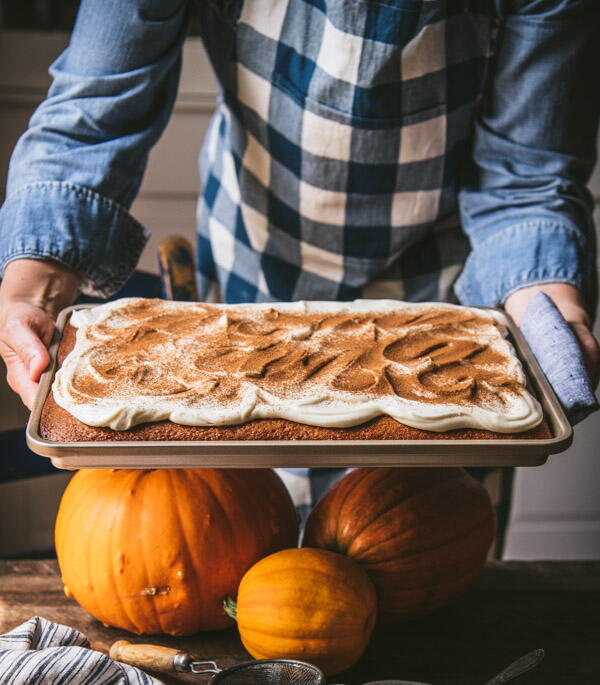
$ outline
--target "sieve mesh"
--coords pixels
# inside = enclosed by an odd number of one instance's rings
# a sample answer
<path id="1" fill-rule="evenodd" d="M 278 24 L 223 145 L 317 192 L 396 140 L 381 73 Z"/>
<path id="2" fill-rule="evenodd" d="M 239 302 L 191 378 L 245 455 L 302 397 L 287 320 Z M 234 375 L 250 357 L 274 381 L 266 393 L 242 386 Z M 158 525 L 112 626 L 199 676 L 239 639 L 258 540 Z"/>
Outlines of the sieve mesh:
<path id="1" fill-rule="evenodd" d="M 211 685 L 324 685 L 325 681 L 323 674 L 318 668 L 310 664 L 291 660 L 263 660 L 254 662 L 250 662 L 226 669 L 217 674 L 211 681 Z"/>

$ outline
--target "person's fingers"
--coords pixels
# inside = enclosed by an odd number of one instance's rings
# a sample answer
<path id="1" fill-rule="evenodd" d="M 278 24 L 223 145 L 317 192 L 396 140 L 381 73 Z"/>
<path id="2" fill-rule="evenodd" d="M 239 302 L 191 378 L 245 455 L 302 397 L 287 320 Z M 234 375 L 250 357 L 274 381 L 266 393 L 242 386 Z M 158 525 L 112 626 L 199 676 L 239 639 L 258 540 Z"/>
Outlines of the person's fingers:
<path id="1" fill-rule="evenodd" d="M 585 362 L 587 371 L 594 389 L 597 387 L 600 380 L 600 347 L 593 335 L 588 326 L 583 323 L 571 322 L 570 325 L 581 347 Z"/>
<path id="2" fill-rule="evenodd" d="M 0 354 L 7 365 L 7 378 L 10 385 L 20 395 L 27 406 L 32 406 L 40 376 L 49 363 L 48 347 L 54 331 L 54 318 L 60 310 L 74 301 L 82 281 L 81 276 L 53 260 L 23 259 L 11 260 L 5 268 L 0 286 Z"/>
<path id="3" fill-rule="evenodd" d="M 1 338 L 5 345 L 12 350 L 21 361 L 31 380 L 37 382 L 41 374 L 49 362 L 49 354 L 46 346 L 48 338 L 48 330 L 51 326 L 50 319 L 42 312 L 40 316 L 32 315 L 22 318 L 13 318 L 6 323 L 2 332 Z"/>
<path id="4" fill-rule="evenodd" d="M 17 303 L 3 309 L 4 317 L 10 311 L 10 318 L 4 318 L 0 325 L 0 355 L 3 359 L 7 368 L 7 380 L 11 388 L 20 395 L 24 403 L 31 409 L 38 387 L 39 378 L 47 366 L 50 360 L 47 346 L 51 340 L 54 328 L 54 323 L 50 315 L 40 308 L 25 303 Z"/>
<path id="5" fill-rule="evenodd" d="M 6 365 L 7 371 L 7 381 L 9 385 L 21 398 L 24 404 L 31 410 L 34 402 L 38 387 L 38 383 L 31 379 L 29 372 L 21 358 L 11 349 L 3 343 L 0 343 L 0 353 Z"/>

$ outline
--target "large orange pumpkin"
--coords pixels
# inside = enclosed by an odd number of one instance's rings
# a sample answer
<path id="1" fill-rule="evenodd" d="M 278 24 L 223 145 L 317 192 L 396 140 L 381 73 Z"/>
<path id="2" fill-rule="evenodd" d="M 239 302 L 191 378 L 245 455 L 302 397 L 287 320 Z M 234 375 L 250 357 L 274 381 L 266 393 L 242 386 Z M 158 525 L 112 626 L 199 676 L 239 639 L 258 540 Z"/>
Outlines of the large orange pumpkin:
<path id="1" fill-rule="evenodd" d="M 365 468 L 352 471 L 337 483 L 317 504 L 308 518 L 303 544 L 346 554 L 364 567 L 375 584 L 378 598 L 380 622 L 389 623 L 426 613 L 447 603 L 462 593 L 479 574 L 495 534 L 495 520 L 492 504 L 484 488 L 461 468 Z"/>
<path id="2" fill-rule="evenodd" d="M 366 647 L 376 621 L 376 600 L 374 587 L 363 569 L 347 557 L 319 549 L 287 549 L 269 556 L 256 563 L 244 576 L 239 587 L 237 599 L 237 621 L 242 643 L 254 658 L 288 658 L 304 660 L 317 665 L 328 675 L 339 673 L 349 667 L 359 659 Z"/>
<path id="3" fill-rule="evenodd" d="M 259 559 L 277 550 L 297 544 L 297 517 L 291 500 L 281 480 L 272 470 L 189 469 L 133 470 L 101 470 L 80 470 L 69 483 L 61 502 L 56 523 L 56 550 L 66 592 L 103 623 L 139 634 L 157 634 L 188 635 L 198 631 L 223 629 L 233 624 L 223 609 L 223 597 L 236 592 L 243 574 Z"/>

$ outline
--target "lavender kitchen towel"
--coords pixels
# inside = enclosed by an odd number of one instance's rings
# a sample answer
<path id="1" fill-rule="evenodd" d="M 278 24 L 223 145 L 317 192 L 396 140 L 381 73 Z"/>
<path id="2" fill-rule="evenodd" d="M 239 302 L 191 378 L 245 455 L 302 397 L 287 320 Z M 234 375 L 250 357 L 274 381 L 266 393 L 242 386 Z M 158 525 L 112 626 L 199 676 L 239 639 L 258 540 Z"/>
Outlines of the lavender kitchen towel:
<path id="1" fill-rule="evenodd" d="M 572 425 L 577 423 L 599 408 L 586 370 L 583 356 L 575 335 L 551 299 L 544 293 L 539 292 L 530 300 L 520 327 L 521 331 L 562 405 Z"/>
<path id="2" fill-rule="evenodd" d="M 8 633 L 0 636 L 0 684 L 5 685 L 160 685 L 160 681 L 131 666 L 116 662 L 100 652 L 91 650 L 88 640 L 78 631 L 66 626 L 54 623 L 40 617 L 33 617 Z"/>

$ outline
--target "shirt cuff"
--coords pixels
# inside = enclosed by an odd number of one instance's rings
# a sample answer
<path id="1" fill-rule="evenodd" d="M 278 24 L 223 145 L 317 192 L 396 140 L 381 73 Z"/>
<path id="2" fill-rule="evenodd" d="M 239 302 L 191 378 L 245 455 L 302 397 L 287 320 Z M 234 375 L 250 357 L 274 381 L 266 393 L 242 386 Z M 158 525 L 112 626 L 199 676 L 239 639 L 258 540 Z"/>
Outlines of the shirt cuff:
<path id="1" fill-rule="evenodd" d="M 592 246 L 582 244 L 584 239 L 579 231 L 570 226 L 546 221 L 532 221 L 508 227 L 473 247 L 462 272 L 455 284 L 455 293 L 462 304 L 474 306 L 497 306 L 503 303 L 512 292 L 526 286 L 555 282 L 569 283 L 582 291 L 591 309 L 595 307 L 595 286 L 594 251 Z"/>
<path id="2" fill-rule="evenodd" d="M 83 277 L 82 292 L 91 296 L 109 297 L 120 289 L 134 270 L 150 233 L 118 203 L 88 188 L 64 182 L 51 181 L 28 185 L 9 195 L 0 211 L 0 274 L 10 261 L 17 259 L 51 259 L 63 264 Z"/>

